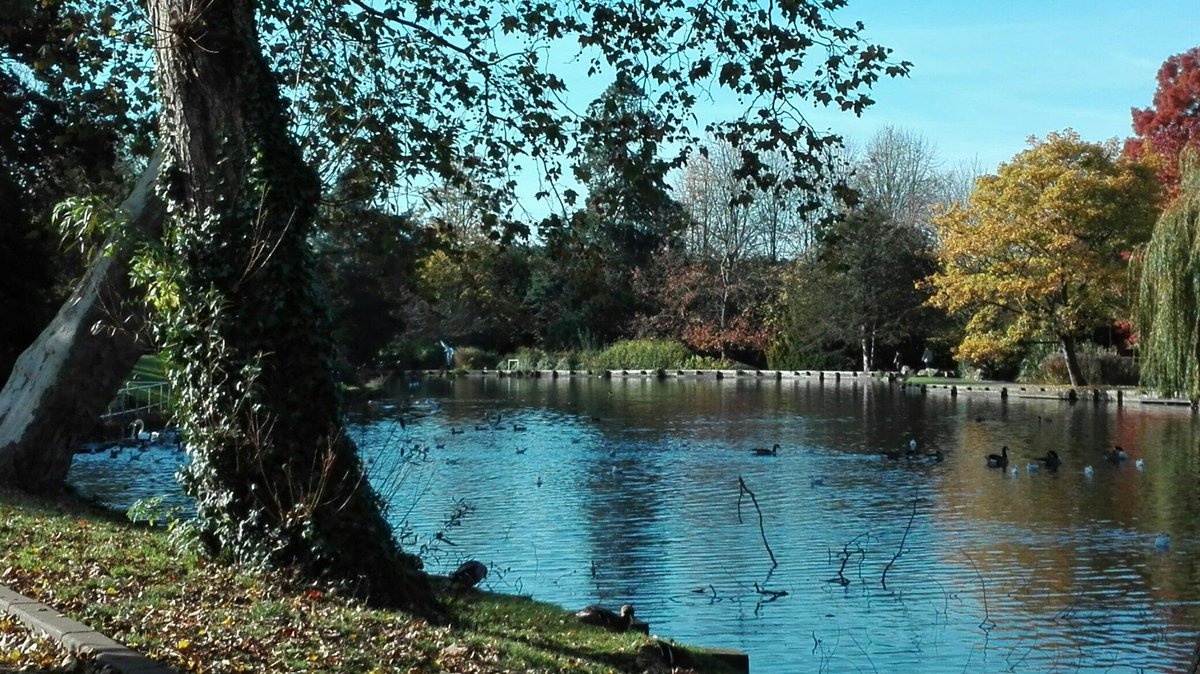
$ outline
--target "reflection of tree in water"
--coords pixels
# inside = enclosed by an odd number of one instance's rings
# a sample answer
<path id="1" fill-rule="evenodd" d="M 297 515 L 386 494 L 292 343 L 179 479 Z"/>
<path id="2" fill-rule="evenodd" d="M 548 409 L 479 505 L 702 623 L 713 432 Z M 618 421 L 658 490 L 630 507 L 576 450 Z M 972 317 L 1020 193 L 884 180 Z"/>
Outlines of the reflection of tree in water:
<path id="1" fill-rule="evenodd" d="M 622 601 L 653 586 L 669 549 L 669 539 L 676 534 L 669 523 L 665 508 L 660 496 L 662 476 L 640 455 L 647 450 L 647 440 L 636 443 L 612 443 L 610 451 L 593 459 L 579 488 L 588 492 L 583 505 L 593 566 L 588 571 L 593 577 L 599 599 L 606 601 L 612 599 Z"/>

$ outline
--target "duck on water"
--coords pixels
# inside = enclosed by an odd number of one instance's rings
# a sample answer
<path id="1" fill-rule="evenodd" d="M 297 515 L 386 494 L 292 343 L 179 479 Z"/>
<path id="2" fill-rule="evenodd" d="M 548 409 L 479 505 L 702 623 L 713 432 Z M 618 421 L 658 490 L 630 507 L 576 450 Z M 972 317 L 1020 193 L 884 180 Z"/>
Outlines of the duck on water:
<path id="1" fill-rule="evenodd" d="M 1063 464 L 1061 459 L 1055 450 L 1049 450 L 1044 457 L 1040 457 L 1036 460 L 1045 466 L 1048 470 L 1053 471 L 1058 469 Z"/>
<path id="2" fill-rule="evenodd" d="M 1008 464 L 1008 450 L 1007 446 L 1003 446 L 1000 454 L 991 454 L 987 456 L 987 466 L 990 468 L 1005 468 Z"/>

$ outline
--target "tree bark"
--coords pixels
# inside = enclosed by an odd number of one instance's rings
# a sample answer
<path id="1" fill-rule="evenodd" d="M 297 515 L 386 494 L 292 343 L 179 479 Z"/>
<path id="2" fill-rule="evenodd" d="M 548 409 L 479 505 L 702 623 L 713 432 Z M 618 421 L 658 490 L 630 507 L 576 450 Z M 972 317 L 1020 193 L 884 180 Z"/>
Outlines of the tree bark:
<path id="1" fill-rule="evenodd" d="M 1071 336 L 1061 336 L 1060 341 L 1067 367 L 1071 385 L 1075 387 L 1087 386 L 1087 384 L 1077 357 L 1076 342 L 1075 338 Z"/>
<path id="2" fill-rule="evenodd" d="M 130 299 L 128 252 L 118 245 L 114 253 L 97 255 L 80 283 L 47 328 L 19 358 L 0 396 L 0 482 L 32 491 L 53 491 L 61 488 L 76 449 L 93 428 L 147 345 L 135 339 L 143 319 L 144 303 Z M 138 231 L 157 232 L 161 226 L 163 206 L 152 189 L 159 172 L 159 156 L 155 157 L 121 208 Z"/>
<path id="3" fill-rule="evenodd" d="M 378 603 L 432 611 L 431 593 L 417 559 L 401 553 L 353 445 L 343 432 L 332 365 L 334 353 L 328 312 L 316 285 L 314 260 L 308 242 L 320 192 L 320 183 L 290 133 L 278 84 L 260 50 L 253 0 L 150 0 L 162 110 L 162 135 L 167 154 L 164 178 L 169 204 L 166 241 L 177 271 L 180 307 L 164 319 L 168 352 L 182 368 L 173 377 L 174 390 L 192 458 L 183 482 L 197 502 L 197 523 L 210 547 L 248 564 L 293 567 L 312 578 L 332 582 Z"/>

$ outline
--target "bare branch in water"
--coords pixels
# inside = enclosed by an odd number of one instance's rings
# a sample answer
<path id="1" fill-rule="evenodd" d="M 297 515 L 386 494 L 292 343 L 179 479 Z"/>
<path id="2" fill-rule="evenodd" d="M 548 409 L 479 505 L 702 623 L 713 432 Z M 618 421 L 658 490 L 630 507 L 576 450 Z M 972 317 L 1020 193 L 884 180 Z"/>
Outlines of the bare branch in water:
<path id="1" fill-rule="evenodd" d="M 974 560 L 966 550 L 962 550 L 963 555 L 969 560 L 979 580 L 982 594 L 982 600 L 984 608 L 984 616 L 979 624 L 979 628 L 986 633 L 990 633 L 991 629 L 995 628 L 998 625 L 990 619 L 990 613 L 987 601 L 986 585 L 978 568 Z"/>
<path id="2" fill-rule="evenodd" d="M 778 563 L 768 542 L 765 532 L 763 516 L 755 495 L 746 485 L 743 478 L 740 475 L 738 479 L 739 486 L 738 515 L 739 523 L 742 523 L 741 508 L 742 496 L 748 494 L 758 514 L 759 524 L 760 531 L 764 545 L 772 562 L 772 568 L 777 567 Z"/>
<path id="3" fill-rule="evenodd" d="M 881 582 L 883 589 L 887 590 L 886 580 L 887 574 L 890 569 L 903 553 L 906 540 L 911 528 L 916 514 L 918 497 L 914 494 L 912 506 L 912 511 L 907 525 L 898 548 L 892 558 L 885 567 L 882 573 Z"/>
<path id="4" fill-rule="evenodd" d="M 789 592 L 785 590 L 773 590 L 760 586 L 755 582 L 754 587 L 757 593 L 768 598 L 764 601 L 773 601 L 779 598 L 788 596 Z"/>
<path id="5" fill-rule="evenodd" d="M 844 572 L 848 563 L 855 553 L 860 555 L 865 559 L 865 551 L 858 544 L 854 552 L 849 551 L 850 545 L 855 544 L 865 536 L 869 536 L 869 532 L 865 532 L 856 536 L 845 543 L 842 550 L 838 555 L 841 559 L 841 564 L 836 577 L 828 580 L 827 582 L 836 583 L 844 587 L 852 583 L 849 579 L 845 577 Z"/>

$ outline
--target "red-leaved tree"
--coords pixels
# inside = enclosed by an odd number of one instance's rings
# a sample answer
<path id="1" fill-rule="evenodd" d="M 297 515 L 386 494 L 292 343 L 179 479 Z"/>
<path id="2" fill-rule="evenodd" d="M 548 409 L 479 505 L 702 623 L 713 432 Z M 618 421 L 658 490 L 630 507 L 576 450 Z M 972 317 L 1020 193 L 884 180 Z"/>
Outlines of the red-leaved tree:
<path id="1" fill-rule="evenodd" d="M 1151 107 L 1143 109 L 1132 108 L 1133 126 L 1136 137 L 1127 139 L 1124 150 L 1126 155 L 1133 158 L 1152 158 L 1157 165 L 1158 178 L 1173 197 L 1177 190 L 1180 178 L 1178 157 L 1185 146 L 1200 146 L 1200 46 L 1167 59 L 1158 71 L 1158 85 Z"/>

